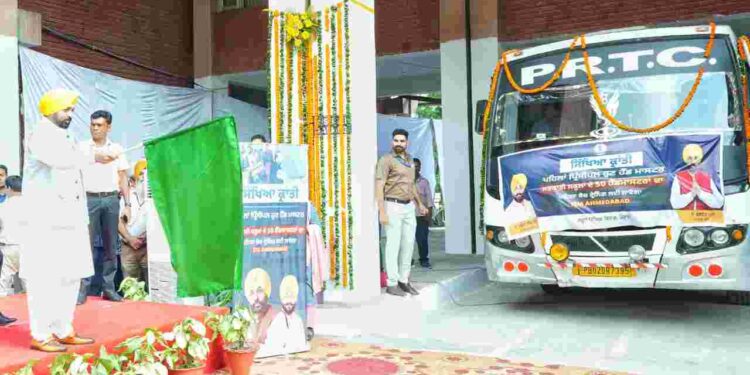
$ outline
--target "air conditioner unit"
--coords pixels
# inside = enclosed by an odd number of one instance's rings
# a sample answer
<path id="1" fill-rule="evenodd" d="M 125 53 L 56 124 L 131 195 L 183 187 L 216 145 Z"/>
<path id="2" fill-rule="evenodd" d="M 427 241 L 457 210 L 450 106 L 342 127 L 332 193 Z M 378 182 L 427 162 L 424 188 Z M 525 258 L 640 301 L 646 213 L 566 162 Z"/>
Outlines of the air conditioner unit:
<path id="1" fill-rule="evenodd" d="M 218 0 L 218 10 L 221 11 L 236 9 L 240 9 L 244 7 L 244 0 Z"/>

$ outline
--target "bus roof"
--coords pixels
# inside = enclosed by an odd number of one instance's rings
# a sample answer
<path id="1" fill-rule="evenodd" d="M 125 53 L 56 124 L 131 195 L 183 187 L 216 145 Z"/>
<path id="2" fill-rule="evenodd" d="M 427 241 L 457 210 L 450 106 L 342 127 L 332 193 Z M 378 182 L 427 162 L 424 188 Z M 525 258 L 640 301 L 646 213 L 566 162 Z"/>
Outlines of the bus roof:
<path id="1" fill-rule="evenodd" d="M 586 44 L 588 45 L 618 41 L 651 38 L 692 35 L 710 35 L 710 25 L 699 25 L 697 26 L 665 27 L 657 28 L 630 29 L 617 31 L 606 31 L 594 33 L 586 35 Z M 510 62 L 524 59 L 529 57 L 559 50 L 564 51 L 568 49 L 573 41 L 573 39 L 567 39 L 561 41 L 540 45 L 519 50 L 519 53 L 509 53 L 506 61 Z M 728 35 L 734 44 L 735 38 L 734 33 L 730 27 L 725 25 L 716 25 L 716 35 Z"/>

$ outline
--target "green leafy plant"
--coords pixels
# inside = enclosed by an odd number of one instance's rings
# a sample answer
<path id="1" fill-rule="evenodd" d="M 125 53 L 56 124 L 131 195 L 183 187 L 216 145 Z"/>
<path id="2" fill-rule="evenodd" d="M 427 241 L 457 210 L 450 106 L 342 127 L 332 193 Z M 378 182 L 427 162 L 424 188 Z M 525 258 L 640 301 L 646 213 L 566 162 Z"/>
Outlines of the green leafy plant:
<path id="1" fill-rule="evenodd" d="M 120 286 L 119 291 L 123 293 L 123 298 L 129 300 L 137 301 L 141 301 L 148 300 L 148 295 L 145 289 L 145 282 L 141 281 L 131 277 L 127 277 L 121 282 Z"/>
<path id="2" fill-rule="evenodd" d="M 226 290 L 213 294 L 208 295 L 208 302 L 207 300 L 209 306 L 219 307 L 223 307 L 227 306 L 232 302 L 234 291 L 232 290 Z"/>
<path id="3" fill-rule="evenodd" d="M 131 337 L 116 347 L 117 350 L 121 350 L 121 355 L 127 359 L 127 363 L 122 374 L 131 375 L 139 374 L 160 375 L 166 375 L 167 369 L 163 363 L 163 358 L 161 350 L 165 345 L 162 333 L 154 328 L 147 328 L 142 336 Z"/>
<path id="4" fill-rule="evenodd" d="M 33 359 L 28 362 L 25 366 L 16 371 L 12 373 L 9 374 L 11 375 L 34 375 L 33 370 L 34 365 L 39 362 L 39 360 Z"/>
<path id="5" fill-rule="evenodd" d="M 208 354 L 209 348 L 209 340 L 206 336 L 206 327 L 200 322 L 192 318 L 188 318 L 175 325 L 172 331 L 162 335 L 165 348 L 160 355 L 170 369 L 184 369 L 195 368 L 203 366 Z"/>
<path id="6" fill-rule="evenodd" d="M 97 357 L 91 353 L 82 354 L 74 353 L 67 353 L 59 355 L 55 358 L 50 366 L 50 373 L 53 375 L 98 375 L 123 374 L 123 364 L 127 362 L 127 358 L 117 354 L 110 353 L 102 346 Z"/>
<path id="7" fill-rule="evenodd" d="M 221 335 L 225 347 L 230 350 L 256 350 L 255 338 L 257 334 L 259 320 L 256 313 L 246 307 L 239 307 L 229 314 L 216 314 L 212 312 L 207 312 L 206 324 L 213 332 L 212 340 L 216 339 L 218 335 Z"/>

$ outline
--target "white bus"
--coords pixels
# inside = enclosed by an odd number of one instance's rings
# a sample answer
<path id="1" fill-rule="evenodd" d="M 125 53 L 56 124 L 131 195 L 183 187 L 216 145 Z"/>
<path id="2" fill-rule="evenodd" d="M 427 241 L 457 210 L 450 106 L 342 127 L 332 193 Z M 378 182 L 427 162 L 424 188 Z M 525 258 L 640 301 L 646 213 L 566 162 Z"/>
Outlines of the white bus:
<path id="1" fill-rule="evenodd" d="M 477 106 L 487 115 L 479 116 L 475 130 L 484 134 L 482 226 L 485 232 L 486 265 L 489 278 L 497 282 L 539 284 L 547 292 L 560 292 L 564 287 L 688 289 L 725 291 L 734 303 L 750 304 L 750 243 L 746 240 L 750 218 L 747 153 L 750 122 L 747 105 L 747 42 L 736 38 L 730 26 L 708 25 L 637 29 L 599 33 L 505 53 L 495 72 L 489 100 Z"/>

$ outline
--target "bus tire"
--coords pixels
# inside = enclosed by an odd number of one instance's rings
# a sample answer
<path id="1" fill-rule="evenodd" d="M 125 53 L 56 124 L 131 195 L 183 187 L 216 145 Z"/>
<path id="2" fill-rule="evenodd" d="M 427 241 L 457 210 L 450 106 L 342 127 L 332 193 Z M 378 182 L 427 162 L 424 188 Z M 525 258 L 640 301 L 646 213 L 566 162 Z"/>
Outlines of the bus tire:
<path id="1" fill-rule="evenodd" d="M 546 294 L 555 295 L 561 295 L 565 293 L 565 290 L 558 285 L 556 284 L 541 284 L 541 288 Z"/>
<path id="2" fill-rule="evenodd" d="M 746 291 L 727 291 L 727 298 L 729 303 L 732 304 L 748 306 L 750 305 L 750 292 Z"/>

